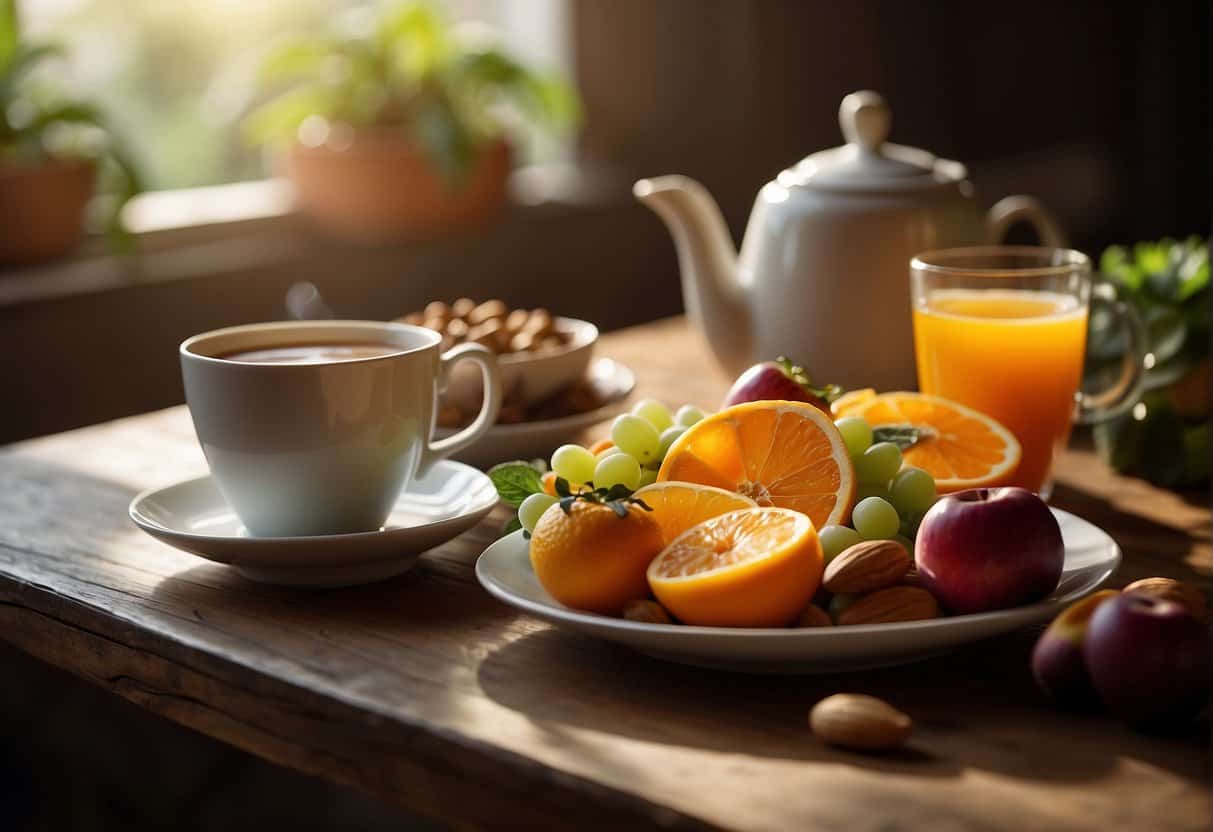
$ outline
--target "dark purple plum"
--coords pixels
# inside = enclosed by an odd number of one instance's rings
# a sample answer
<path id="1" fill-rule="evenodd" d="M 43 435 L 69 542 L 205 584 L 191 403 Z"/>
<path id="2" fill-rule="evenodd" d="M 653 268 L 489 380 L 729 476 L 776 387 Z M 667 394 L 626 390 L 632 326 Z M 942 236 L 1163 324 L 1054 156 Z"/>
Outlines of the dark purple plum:
<path id="1" fill-rule="evenodd" d="M 1167 728 L 1187 724 L 1210 700 L 1210 642 L 1208 625 L 1190 614 L 1186 607 L 1174 601 L 1132 593 L 1124 593 L 1097 608 L 1089 623 L 1083 649 L 1086 666 L 1097 693 L 1110 712 L 1134 726 L 1147 729 Z"/>

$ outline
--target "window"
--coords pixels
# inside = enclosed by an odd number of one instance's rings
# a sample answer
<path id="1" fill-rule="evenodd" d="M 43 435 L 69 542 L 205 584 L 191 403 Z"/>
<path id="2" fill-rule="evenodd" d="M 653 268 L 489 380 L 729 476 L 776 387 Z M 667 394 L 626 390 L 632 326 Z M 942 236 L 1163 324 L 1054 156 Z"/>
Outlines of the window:
<path id="1" fill-rule="evenodd" d="M 240 119 L 256 95 L 252 80 L 264 45 L 283 34 L 327 25 L 335 16 L 373 4 L 354 0 L 26 0 L 20 4 L 24 23 L 32 32 L 59 40 L 68 46 L 68 60 L 49 64 L 42 70 L 64 80 L 72 92 L 95 97 L 131 146 L 152 190 L 188 188 L 263 178 L 268 172 L 259 149 L 246 143 L 240 132 Z M 449 0 L 441 5 L 454 21 L 484 21 L 500 30 L 507 44 L 534 63 L 568 70 L 566 0 Z M 561 154 L 564 147 L 530 142 L 530 157 L 550 158 Z"/>

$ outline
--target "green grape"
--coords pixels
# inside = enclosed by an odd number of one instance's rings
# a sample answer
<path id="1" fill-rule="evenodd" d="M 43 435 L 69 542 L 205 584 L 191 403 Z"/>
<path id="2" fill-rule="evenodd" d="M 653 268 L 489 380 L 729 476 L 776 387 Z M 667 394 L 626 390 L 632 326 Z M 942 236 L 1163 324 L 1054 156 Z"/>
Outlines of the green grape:
<path id="1" fill-rule="evenodd" d="M 899 534 L 891 538 L 903 546 L 913 560 L 915 553 L 915 542 L 910 538 L 900 534 Z"/>
<path id="2" fill-rule="evenodd" d="M 858 503 L 853 509 L 852 519 L 855 529 L 864 540 L 879 540 L 892 538 L 899 532 L 900 520 L 895 508 L 888 502 L 878 497 L 868 497 Z"/>
<path id="3" fill-rule="evenodd" d="M 607 456 L 597 464 L 593 477 L 595 488 L 610 488 L 620 483 L 630 490 L 638 489 L 642 475 L 641 467 L 638 461 L 627 453 L 622 453 Z"/>
<path id="4" fill-rule="evenodd" d="M 557 476 L 563 478 L 571 483 L 582 483 L 592 480 L 596 464 L 595 456 L 587 449 L 581 446 L 573 444 L 567 444 L 560 447 L 551 455 L 551 468 Z"/>
<path id="5" fill-rule="evenodd" d="M 557 498 L 544 493 L 534 493 L 525 498 L 518 508 L 518 518 L 524 530 L 532 532 L 545 511 L 557 502 Z"/>
<path id="6" fill-rule="evenodd" d="M 660 443 L 660 459 L 664 458 L 672 444 L 688 430 L 687 426 L 675 425 L 663 430 L 659 437 Z"/>
<path id="7" fill-rule="evenodd" d="M 861 542 L 861 537 L 854 529 L 840 525 L 828 525 L 823 527 L 819 533 L 819 538 L 823 551 L 826 564 L 847 548 Z"/>
<path id="8" fill-rule="evenodd" d="M 890 493 L 894 506 L 903 517 L 924 512 L 936 501 L 936 484 L 930 474 L 919 468 L 908 466 L 895 475 L 890 486 Z"/>
<path id="9" fill-rule="evenodd" d="M 865 450 L 855 461 L 855 469 L 858 480 L 862 483 L 878 483 L 887 484 L 898 472 L 902 463 L 902 455 L 898 446 L 890 442 L 878 442 Z"/>
<path id="10" fill-rule="evenodd" d="M 899 536 L 912 539 L 916 538 L 917 531 L 921 521 L 921 515 L 913 514 L 915 515 L 900 515 L 901 519 L 899 529 Z"/>
<path id="11" fill-rule="evenodd" d="M 633 457 L 641 464 L 648 463 L 659 458 L 660 450 L 660 436 L 656 428 L 645 419 L 633 414 L 624 414 L 617 417 L 612 425 L 611 439 L 624 453 Z"/>
<path id="12" fill-rule="evenodd" d="M 891 497 L 885 483 L 861 483 L 857 486 L 855 499 L 857 504 L 858 502 L 869 497 L 877 497 L 891 502 Z"/>
<path id="13" fill-rule="evenodd" d="M 655 483 L 658 471 L 648 468 L 642 469 L 638 487 L 643 487 Z"/>
<path id="14" fill-rule="evenodd" d="M 871 427 L 863 417 L 849 416 L 838 419 L 835 424 L 841 434 L 850 456 L 854 459 L 860 456 L 872 445 L 873 432 Z"/>
<path id="15" fill-rule="evenodd" d="M 596 463 L 608 456 L 616 454 L 623 454 L 622 450 L 616 446 L 613 445 L 607 448 L 606 448 L 599 452 L 594 456 Z"/>
<path id="16" fill-rule="evenodd" d="M 674 424 L 689 427 L 702 420 L 705 416 L 702 410 L 693 405 L 687 404 L 679 408 L 675 414 L 674 419 Z"/>
<path id="17" fill-rule="evenodd" d="M 652 425 L 659 432 L 668 428 L 673 424 L 673 418 L 668 408 L 662 403 L 656 399 L 646 398 L 637 403 L 632 409 L 631 413 L 644 419 Z"/>

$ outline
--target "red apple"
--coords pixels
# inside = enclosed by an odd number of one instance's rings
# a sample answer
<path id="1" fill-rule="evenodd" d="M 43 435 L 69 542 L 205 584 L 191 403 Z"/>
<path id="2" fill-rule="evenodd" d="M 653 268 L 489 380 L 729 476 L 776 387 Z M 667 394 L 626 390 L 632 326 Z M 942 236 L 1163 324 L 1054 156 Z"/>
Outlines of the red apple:
<path id="1" fill-rule="evenodd" d="M 916 543 L 916 564 L 924 586 L 952 613 L 975 613 L 1023 605 L 1046 598 L 1057 586 L 1064 564 L 1064 546 L 1059 525 L 1046 504 L 1033 493 L 1020 487 L 965 490 L 940 499 L 923 518 Z"/>
<path id="2" fill-rule="evenodd" d="M 1208 703 L 1210 691 L 1210 644 L 1207 626 L 1191 615 L 1184 606 L 1173 601 L 1126 592 L 1097 608 L 1089 624 L 1083 650 L 1086 665 L 1095 689 L 1109 711 L 1133 725 L 1146 728 L 1157 728 L 1188 722 Z"/>
<path id="3" fill-rule="evenodd" d="M 1050 625 L 1037 642 L 1032 654 L 1032 670 L 1038 684 L 1060 706 L 1077 709 L 1092 708 L 1100 704 L 1084 662 L 1083 647 L 1090 618 L 1099 605 L 1120 595 L 1116 590 L 1102 590 L 1067 607 Z"/>
<path id="4" fill-rule="evenodd" d="M 754 365 L 741 374 L 731 387 L 722 404 L 721 408 L 752 401 L 775 400 L 785 400 L 807 402 L 830 414 L 829 401 L 843 391 L 834 384 L 818 388 L 813 386 L 806 371 L 782 356 L 775 361 L 768 361 Z"/>

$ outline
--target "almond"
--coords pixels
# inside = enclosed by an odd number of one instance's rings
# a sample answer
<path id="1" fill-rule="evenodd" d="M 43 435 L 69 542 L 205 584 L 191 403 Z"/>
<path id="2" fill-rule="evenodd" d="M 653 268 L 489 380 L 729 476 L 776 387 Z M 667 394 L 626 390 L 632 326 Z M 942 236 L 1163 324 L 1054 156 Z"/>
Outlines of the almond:
<path id="1" fill-rule="evenodd" d="M 809 713 L 809 725 L 814 734 L 831 745 L 860 750 L 887 750 L 902 745 L 912 729 L 911 719 L 881 699 L 861 694 L 840 693 L 828 697 L 818 702 Z"/>
<path id="2" fill-rule="evenodd" d="M 867 593 L 897 584 L 911 569 L 912 563 L 909 554 L 901 544 L 892 540 L 874 540 L 859 543 L 847 548 L 830 561 L 824 572 L 823 587 L 833 593 Z"/>
<path id="3" fill-rule="evenodd" d="M 910 621 L 936 618 L 939 614 L 938 604 L 933 596 L 925 589 L 907 586 L 893 586 L 861 597 L 849 605 L 837 615 L 838 625 L 853 625 Z"/>
<path id="4" fill-rule="evenodd" d="M 1160 577 L 1152 577 L 1135 581 L 1124 588 L 1123 592 L 1140 594 L 1170 600 L 1185 606 L 1197 618 L 1203 620 L 1208 617 L 1208 604 L 1205 594 L 1198 589 L 1175 579 Z"/>
<path id="5" fill-rule="evenodd" d="M 825 627 L 832 626 L 832 622 L 829 615 L 822 609 L 814 604 L 810 604 L 801 614 L 797 621 L 796 626 L 801 627 Z"/>

